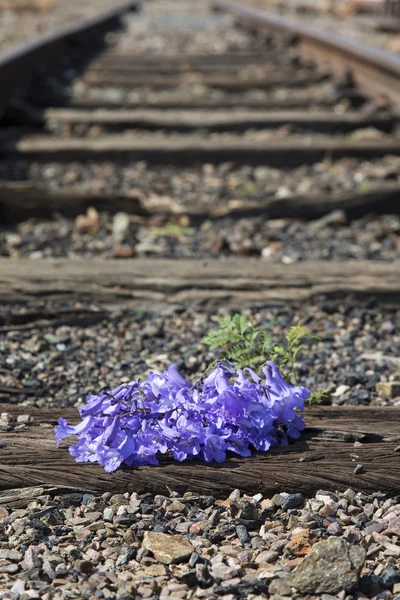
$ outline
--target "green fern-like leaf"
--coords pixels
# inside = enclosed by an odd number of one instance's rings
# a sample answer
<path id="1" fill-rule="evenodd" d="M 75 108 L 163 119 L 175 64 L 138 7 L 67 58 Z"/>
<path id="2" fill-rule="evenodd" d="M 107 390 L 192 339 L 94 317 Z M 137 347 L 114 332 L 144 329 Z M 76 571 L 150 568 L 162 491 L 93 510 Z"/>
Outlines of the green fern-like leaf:
<path id="1" fill-rule="evenodd" d="M 303 348 L 305 339 L 320 340 L 317 336 L 311 335 L 307 328 L 300 324 L 290 328 L 286 336 L 286 345 L 274 344 L 272 337 L 265 331 L 251 323 L 247 316 L 237 313 L 232 316 L 226 315 L 218 320 L 219 329 L 212 331 L 203 339 L 203 343 L 207 344 L 211 350 L 219 350 L 223 358 L 230 360 L 238 368 L 250 367 L 257 372 L 267 360 L 273 360 L 284 376 L 289 378 L 294 384 L 298 385 L 296 370 L 296 362 Z M 321 392 L 313 392 L 310 399 L 310 403 L 321 403 L 326 396 Z"/>
<path id="2" fill-rule="evenodd" d="M 314 404 L 318 405 L 325 401 L 327 398 L 328 400 L 328 395 L 324 392 L 317 391 L 313 391 L 310 396 L 309 401 L 310 404 Z"/>
<path id="3" fill-rule="evenodd" d="M 244 336 L 246 329 L 247 331 L 248 323 L 248 319 L 245 315 L 241 315 L 238 313 L 236 313 L 233 318 L 233 323 L 235 328 L 239 335 Z"/>

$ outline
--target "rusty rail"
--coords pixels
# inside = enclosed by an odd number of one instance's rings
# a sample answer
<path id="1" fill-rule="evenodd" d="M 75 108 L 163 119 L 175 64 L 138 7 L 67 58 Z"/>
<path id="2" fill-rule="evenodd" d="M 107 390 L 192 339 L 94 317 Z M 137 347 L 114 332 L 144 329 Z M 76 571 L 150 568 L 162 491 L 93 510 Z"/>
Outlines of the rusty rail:
<path id="1" fill-rule="evenodd" d="M 322 66 L 336 72 L 341 73 L 350 70 L 356 83 L 370 95 L 388 98 L 396 111 L 400 111 L 400 57 L 390 53 L 344 37 L 339 35 L 320 31 L 290 19 L 283 18 L 273 13 L 257 9 L 229 0 L 217 0 L 212 4 L 215 10 L 229 12 L 256 27 L 268 26 L 298 36 L 301 51 L 305 58 L 310 59 Z"/>
<path id="2" fill-rule="evenodd" d="M 49 65 L 62 57 L 74 53 L 79 46 L 83 44 L 88 47 L 92 36 L 98 36 L 107 31 L 118 27 L 121 15 L 129 11 L 139 9 L 139 0 L 126 0 L 117 4 L 113 8 L 99 13 L 92 17 L 82 20 L 39 37 L 25 44 L 18 45 L 10 50 L 0 54 L 0 87 L 1 91 L 0 104 L 0 116 L 3 114 L 9 104 L 14 101 L 22 98 L 37 74 Z"/>

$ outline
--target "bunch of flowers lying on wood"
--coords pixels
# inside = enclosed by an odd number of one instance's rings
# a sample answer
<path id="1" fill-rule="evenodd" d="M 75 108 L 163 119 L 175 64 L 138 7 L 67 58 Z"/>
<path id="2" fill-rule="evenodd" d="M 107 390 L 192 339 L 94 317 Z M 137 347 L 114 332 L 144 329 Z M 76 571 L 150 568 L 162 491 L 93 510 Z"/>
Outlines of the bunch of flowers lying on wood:
<path id="1" fill-rule="evenodd" d="M 288 437 L 298 438 L 305 425 L 299 413 L 310 395 L 309 390 L 301 386 L 288 384 L 281 375 L 273 361 L 268 361 L 262 367 L 259 375 L 249 368 L 235 368 L 232 362 L 226 361 L 217 363 L 211 372 L 193 384 L 182 377 L 173 364 L 162 373 L 151 372 L 145 381 L 138 379 L 113 390 L 104 390 L 97 395 L 88 396 L 86 404 L 79 410 L 83 421 L 76 426 L 68 425 L 65 419 L 60 418 L 56 430 L 56 439 L 59 443 L 63 438 L 74 435 L 79 439 L 70 448 L 70 454 L 79 462 L 98 462 L 109 473 L 123 464 L 127 466 L 158 465 L 158 454 L 170 454 L 178 461 L 195 458 L 212 461 L 222 462 L 226 460 L 226 452 L 230 451 L 245 457 L 251 455 L 251 448 L 260 451 L 267 451 L 272 445 L 288 443 Z"/>
<path id="2" fill-rule="evenodd" d="M 300 411 L 304 409 L 304 401 L 322 402 L 325 394 L 314 391 L 311 395 L 309 390 L 299 385 L 295 367 L 298 356 L 306 341 L 319 341 L 301 325 L 293 326 L 287 333 L 284 345 L 277 345 L 265 331 L 251 323 L 245 315 L 236 314 L 219 319 L 219 329 L 211 331 L 203 341 L 212 351 L 220 351 L 221 361 L 214 363 L 194 385 L 182 377 L 173 364 L 163 373 L 150 372 L 146 380 L 138 379 L 111 390 L 104 390 L 97 395 L 88 396 L 86 404 L 79 410 L 83 421 L 77 426 L 68 425 L 65 419 L 60 418 L 55 432 L 58 445 L 63 438 L 75 435 L 79 440 L 70 447 L 70 453 L 79 462 L 97 462 L 110 472 L 123 464 L 127 466 L 157 465 L 159 454 L 169 454 L 179 461 L 195 458 L 211 461 L 224 462 L 228 451 L 247 457 L 252 450 L 267 451 L 272 445 L 288 443 L 288 438 L 297 438 L 305 427 Z M 282 370 L 295 385 L 289 384 L 281 375 Z"/>

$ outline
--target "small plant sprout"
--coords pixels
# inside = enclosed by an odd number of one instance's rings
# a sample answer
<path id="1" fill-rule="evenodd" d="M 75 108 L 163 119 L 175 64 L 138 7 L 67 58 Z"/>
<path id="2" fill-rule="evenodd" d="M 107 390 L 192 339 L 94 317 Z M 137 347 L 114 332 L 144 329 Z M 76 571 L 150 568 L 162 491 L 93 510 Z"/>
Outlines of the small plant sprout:
<path id="1" fill-rule="evenodd" d="M 291 327 L 285 337 L 286 345 L 279 345 L 274 343 L 271 335 L 250 322 L 247 316 L 236 313 L 233 317 L 228 315 L 218 320 L 219 328 L 210 332 L 202 341 L 212 350 L 219 350 L 223 358 L 233 362 L 236 368 L 250 367 L 257 372 L 266 360 L 272 360 L 282 372 L 288 371 L 287 375 L 295 385 L 299 385 L 296 369 L 296 360 L 304 347 L 304 341 L 309 340 L 319 341 L 319 337 L 311 334 L 302 324 Z M 327 396 L 322 392 L 312 392 L 310 396 L 310 403 L 321 403 Z"/>

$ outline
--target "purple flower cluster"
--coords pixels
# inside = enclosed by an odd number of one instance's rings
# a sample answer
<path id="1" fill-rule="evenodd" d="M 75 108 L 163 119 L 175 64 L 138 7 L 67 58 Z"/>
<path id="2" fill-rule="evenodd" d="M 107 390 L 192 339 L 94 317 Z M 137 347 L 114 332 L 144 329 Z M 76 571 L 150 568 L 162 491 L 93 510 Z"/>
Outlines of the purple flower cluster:
<path id="1" fill-rule="evenodd" d="M 287 444 L 288 437 L 298 438 L 305 425 L 297 410 L 303 410 L 305 401 L 310 395 L 309 389 L 290 385 L 283 379 L 274 363 L 268 361 L 262 369 L 263 379 L 250 369 L 234 370 L 231 364 L 219 363 L 208 376 L 194 385 L 184 379 L 173 364 L 164 373 L 151 372 L 145 381 L 137 380 L 122 385 L 111 391 L 104 390 L 97 395 L 89 395 L 86 403 L 80 410 L 82 421 L 76 426 L 69 425 L 65 419 L 60 418 L 54 434 L 58 443 L 64 438 L 75 434 L 79 439 L 70 448 L 70 454 L 79 462 L 98 462 L 108 472 L 114 471 L 123 463 L 128 466 L 158 465 L 157 454 L 171 453 L 178 462 L 196 457 L 209 461 L 223 462 L 226 458 L 226 452 L 231 451 L 245 457 L 251 454 L 250 447 L 260 451 L 267 451 L 273 444 Z"/>

